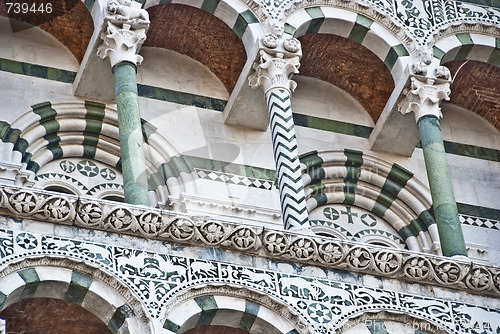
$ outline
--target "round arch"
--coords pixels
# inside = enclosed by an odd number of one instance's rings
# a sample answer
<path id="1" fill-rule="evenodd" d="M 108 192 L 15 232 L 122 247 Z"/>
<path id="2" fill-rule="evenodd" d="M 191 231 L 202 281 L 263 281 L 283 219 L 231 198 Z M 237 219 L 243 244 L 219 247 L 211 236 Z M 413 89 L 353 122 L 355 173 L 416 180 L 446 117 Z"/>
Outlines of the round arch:
<path id="1" fill-rule="evenodd" d="M 50 298 L 64 300 L 82 307 L 96 316 L 114 333 L 153 333 L 151 321 L 141 302 L 129 288 L 117 278 L 101 270 L 82 262 L 71 259 L 51 256 L 41 256 L 18 259 L 4 266 L 0 272 L 0 311 L 23 299 L 32 298 Z"/>
<path id="2" fill-rule="evenodd" d="M 410 250 L 435 253 L 439 240 L 436 223 L 432 214 L 430 193 L 426 186 L 414 177 L 412 173 L 399 165 L 360 151 L 345 149 L 322 152 L 315 151 L 301 155 L 301 161 L 308 211 L 311 212 L 318 207 L 328 204 L 343 204 L 352 205 L 371 212 L 387 221 L 398 233 Z"/>
<path id="3" fill-rule="evenodd" d="M 11 145 L 10 163 L 23 165 L 21 172 L 29 174 L 27 181 L 32 181 L 37 172 L 46 164 L 51 161 L 63 158 L 78 157 L 92 159 L 121 170 L 118 121 L 116 111 L 101 104 L 88 101 L 84 103 L 65 103 L 53 104 L 45 102 L 33 106 L 31 111 L 26 113 L 13 122 L 2 138 L 3 142 Z M 167 204 L 169 197 L 178 198 L 183 191 L 195 189 L 194 172 L 190 166 L 167 140 L 157 132 L 155 127 L 143 120 L 143 133 L 146 139 L 145 146 L 146 164 L 148 172 L 150 193 L 159 204 Z"/>
<path id="4" fill-rule="evenodd" d="M 221 282 L 205 284 L 198 286 L 193 286 L 170 297 L 166 307 L 163 323 L 163 328 L 167 329 L 167 333 L 183 333 L 200 325 L 220 325 L 245 330 L 251 333 L 270 333 L 274 334 L 283 333 L 310 333 L 308 322 L 292 308 L 276 298 L 245 286 Z"/>
<path id="5" fill-rule="evenodd" d="M 500 50 L 497 46 L 497 37 L 493 35 L 486 35 L 471 31 L 463 31 L 438 39 L 433 45 L 434 58 L 438 59 L 441 65 L 456 60 L 474 60 L 500 67 Z"/>
<path id="6" fill-rule="evenodd" d="M 362 7 L 360 11 L 344 8 L 339 7 L 328 5 L 297 9 L 288 16 L 285 23 L 285 33 L 297 38 L 309 33 L 315 33 L 332 34 L 349 39 L 365 47 L 376 55 L 386 65 L 392 76 L 395 83 L 411 60 L 410 55 L 415 53 L 415 41 L 409 38 L 401 27 L 388 16 Z"/>

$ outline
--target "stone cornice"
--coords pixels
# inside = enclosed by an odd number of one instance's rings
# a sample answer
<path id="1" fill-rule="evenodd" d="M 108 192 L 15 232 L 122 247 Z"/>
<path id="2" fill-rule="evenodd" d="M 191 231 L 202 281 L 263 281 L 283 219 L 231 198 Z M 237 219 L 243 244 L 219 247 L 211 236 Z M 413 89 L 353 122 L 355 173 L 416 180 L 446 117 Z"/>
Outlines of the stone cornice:
<path id="1" fill-rule="evenodd" d="M 0 214 L 13 217 L 30 219 L 124 234 L 140 237 L 203 247 L 212 247 L 230 250 L 258 256 L 283 260 L 328 268 L 403 280 L 405 281 L 463 290 L 472 293 L 500 296 L 500 267 L 486 266 L 456 259 L 402 250 L 379 247 L 329 238 L 324 238 L 249 225 L 219 221 L 208 217 L 195 216 L 131 205 L 24 188 L 0 186 Z"/>

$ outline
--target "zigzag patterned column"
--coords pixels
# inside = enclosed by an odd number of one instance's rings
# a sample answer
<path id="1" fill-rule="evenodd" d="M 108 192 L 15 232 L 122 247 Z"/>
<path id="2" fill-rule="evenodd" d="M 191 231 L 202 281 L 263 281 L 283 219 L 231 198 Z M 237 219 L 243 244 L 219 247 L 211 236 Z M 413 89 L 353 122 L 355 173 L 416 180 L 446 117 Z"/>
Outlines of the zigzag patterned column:
<path id="1" fill-rule="evenodd" d="M 308 215 L 300 165 L 298 149 L 293 120 L 291 104 L 290 100 L 291 96 L 289 91 L 281 88 L 274 88 L 267 92 L 266 97 L 269 113 L 274 155 L 276 166 L 280 196 L 281 205 L 283 216 L 285 229 L 304 229 L 309 227 Z"/>
<path id="2" fill-rule="evenodd" d="M 273 55 L 264 50 L 260 50 L 260 61 L 254 64 L 255 73 L 249 77 L 252 88 L 262 86 L 264 90 L 269 113 L 274 155 L 276 166 L 282 213 L 285 230 L 309 230 L 310 228 L 298 151 L 291 105 L 291 93 L 297 85 L 289 77 L 298 71 L 300 57 L 296 55 L 285 58 L 285 54 L 278 52 Z"/>

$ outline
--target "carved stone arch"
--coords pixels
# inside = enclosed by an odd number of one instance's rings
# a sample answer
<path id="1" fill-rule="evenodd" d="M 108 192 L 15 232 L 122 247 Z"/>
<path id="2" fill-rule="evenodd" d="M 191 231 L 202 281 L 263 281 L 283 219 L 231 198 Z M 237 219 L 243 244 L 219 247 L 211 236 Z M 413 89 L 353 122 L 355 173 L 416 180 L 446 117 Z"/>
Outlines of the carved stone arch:
<path id="1" fill-rule="evenodd" d="M 10 163 L 18 168 L 17 174 L 18 184 L 28 186 L 33 185 L 34 177 L 43 166 L 50 162 L 58 159 L 79 157 L 97 161 L 121 171 L 121 157 L 118 136 L 119 135 L 117 111 L 102 104 L 88 101 L 84 103 L 63 103 L 53 104 L 49 102 L 44 102 L 33 106 L 32 110 L 21 116 L 12 123 L 1 139 L 10 152 Z M 146 141 L 144 148 L 148 173 L 150 193 L 154 200 L 154 204 L 165 205 L 172 199 L 178 199 L 183 191 L 194 191 L 195 187 L 193 169 L 182 157 L 178 151 L 148 121 L 143 121 L 143 131 Z"/>
<path id="2" fill-rule="evenodd" d="M 409 171 L 399 165 L 369 154 L 353 150 L 345 149 L 320 152 L 310 152 L 301 156 L 301 160 L 308 211 L 310 214 L 316 209 L 329 204 L 341 204 L 359 208 L 384 220 L 392 226 L 410 250 L 433 253 L 437 252 L 439 241 L 436 224 L 432 213 L 430 193 L 426 186 L 421 182 Z"/>
<path id="3" fill-rule="evenodd" d="M 211 319 L 210 325 L 224 325 L 229 327 L 238 328 L 257 333 L 310 333 L 309 324 L 298 312 L 281 300 L 246 286 L 242 286 L 232 283 L 214 282 L 190 287 L 171 296 L 166 306 L 162 323 L 166 333 L 183 333 L 197 326 L 198 320 L 203 316 Z M 220 319 L 226 319 L 228 322 L 219 323 Z M 242 320 L 246 318 L 251 321 Z"/>
<path id="4" fill-rule="evenodd" d="M 247 54 L 250 54 L 258 37 L 263 34 L 263 29 L 261 23 L 267 19 L 267 14 L 256 1 L 248 0 L 239 0 L 235 1 L 221 0 L 208 5 L 201 2 L 183 2 L 182 5 L 199 9 L 216 17 L 226 24 L 229 28 L 233 30 L 243 42 Z M 147 1 L 143 8 L 148 10 L 150 14 L 162 6 L 153 1 Z M 211 28 L 207 26 L 207 31 Z"/>
<path id="5" fill-rule="evenodd" d="M 4 265 L 0 271 L 0 311 L 22 299 L 31 298 L 50 298 L 61 299 L 81 306 L 102 320 L 113 333 L 153 333 L 151 320 L 144 306 L 135 293 L 116 277 L 102 269 L 82 261 L 69 258 L 49 255 L 40 255 L 27 258 L 18 258 Z"/>
<path id="6" fill-rule="evenodd" d="M 360 44 L 375 54 L 387 66 L 396 82 L 406 66 L 410 61 L 410 57 L 416 54 L 416 41 L 407 34 L 403 26 L 390 15 L 369 6 L 362 6 L 355 2 L 338 1 L 317 1 L 312 8 L 307 2 L 294 3 L 287 11 L 285 32 L 297 38 L 309 33 L 320 33 L 337 35 L 351 40 Z M 355 30 L 362 30 L 363 34 L 358 34 Z"/>
<path id="7" fill-rule="evenodd" d="M 377 312 L 367 311 L 360 313 L 353 312 L 353 315 L 343 320 L 336 333 L 341 334 L 350 334 L 359 333 L 361 330 L 370 332 L 370 330 L 377 331 L 383 331 L 389 334 L 400 334 L 404 329 L 404 333 L 424 333 L 443 334 L 454 333 L 454 331 L 445 328 L 441 323 L 403 312 L 382 309 Z"/>
<path id="8" fill-rule="evenodd" d="M 450 31 L 436 39 L 432 46 L 434 53 L 434 58 L 438 59 L 441 65 L 456 60 L 474 60 L 500 67 L 500 63 L 498 55 L 500 52 L 496 41 L 500 38 L 500 29 L 495 30 L 496 34 L 491 32 L 486 34 L 486 31 L 494 30 L 491 27 L 487 29 L 473 29 L 474 25 L 469 25 L 463 24 L 461 29 L 455 26 L 455 30 Z"/>

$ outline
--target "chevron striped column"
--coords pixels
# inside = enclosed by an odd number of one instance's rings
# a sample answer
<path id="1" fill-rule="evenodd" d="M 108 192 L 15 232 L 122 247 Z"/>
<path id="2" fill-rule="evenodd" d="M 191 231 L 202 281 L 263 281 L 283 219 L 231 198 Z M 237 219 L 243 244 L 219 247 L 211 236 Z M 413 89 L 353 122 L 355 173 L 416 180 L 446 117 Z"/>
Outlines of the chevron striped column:
<path id="1" fill-rule="evenodd" d="M 274 155 L 276 166 L 281 205 L 285 229 L 289 230 L 300 229 L 306 229 L 310 228 L 301 171 L 291 105 L 291 96 L 290 91 L 278 87 L 268 91 L 266 97 L 269 113 Z"/>
<path id="2" fill-rule="evenodd" d="M 255 72 L 249 78 L 250 86 L 254 88 L 261 86 L 264 90 L 269 113 L 270 125 L 277 175 L 284 226 L 288 230 L 301 230 L 308 231 L 310 227 L 303 184 L 291 105 L 291 93 L 297 85 L 290 78 L 292 74 L 298 73 L 299 61 L 299 56 L 285 57 L 284 53 L 271 54 L 261 49 L 259 61 L 254 64 Z"/>

